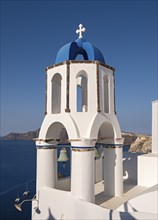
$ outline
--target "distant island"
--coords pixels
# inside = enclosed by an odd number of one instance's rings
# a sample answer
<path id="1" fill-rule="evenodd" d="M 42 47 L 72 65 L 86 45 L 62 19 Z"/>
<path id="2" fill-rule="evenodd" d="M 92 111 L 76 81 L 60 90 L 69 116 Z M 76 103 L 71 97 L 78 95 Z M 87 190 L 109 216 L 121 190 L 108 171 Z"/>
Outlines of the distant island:
<path id="1" fill-rule="evenodd" d="M 139 134 L 128 132 L 122 132 L 122 137 L 125 138 L 124 143 L 124 145 L 130 145 L 130 149 L 129 151 L 133 152 L 137 152 L 150 153 L 151 151 L 151 136 L 149 135 Z M 24 133 L 13 133 L 13 132 L 8 134 L 8 135 L 1 137 L 1 140 L 33 140 L 33 139 L 38 137 L 40 128 L 35 131 L 31 131 Z M 62 141 L 63 140 L 65 139 L 65 134 L 63 133 Z"/>
<path id="2" fill-rule="evenodd" d="M 33 140 L 33 139 L 38 137 L 39 131 L 40 129 L 35 130 L 37 131 L 31 131 L 24 133 L 14 133 L 12 132 L 8 134 L 5 136 L 1 137 L 1 140 Z"/>

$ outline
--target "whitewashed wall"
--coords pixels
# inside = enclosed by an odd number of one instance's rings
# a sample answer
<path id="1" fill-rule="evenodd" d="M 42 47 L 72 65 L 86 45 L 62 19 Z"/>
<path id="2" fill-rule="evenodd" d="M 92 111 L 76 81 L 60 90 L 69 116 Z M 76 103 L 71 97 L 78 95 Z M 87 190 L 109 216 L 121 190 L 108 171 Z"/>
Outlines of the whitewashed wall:
<path id="1" fill-rule="evenodd" d="M 71 196 L 70 192 L 66 192 L 49 188 L 48 187 L 44 187 L 39 193 L 40 199 L 39 207 L 37 213 L 35 207 L 37 206 L 37 202 L 35 200 L 32 204 L 32 220 L 47 220 L 58 219 L 71 220 L 69 219 L 76 220 L 83 219 L 83 220 L 87 219 L 91 219 L 118 220 L 131 220 L 135 219 L 140 220 L 147 220 L 151 219 L 153 220 L 158 218 L 155 214 L 132 212 L 131 213 L 121 212 L 105 209 L 101 207 L 91 203 L 86 202 L 82 200 L 76 199 Z"/>

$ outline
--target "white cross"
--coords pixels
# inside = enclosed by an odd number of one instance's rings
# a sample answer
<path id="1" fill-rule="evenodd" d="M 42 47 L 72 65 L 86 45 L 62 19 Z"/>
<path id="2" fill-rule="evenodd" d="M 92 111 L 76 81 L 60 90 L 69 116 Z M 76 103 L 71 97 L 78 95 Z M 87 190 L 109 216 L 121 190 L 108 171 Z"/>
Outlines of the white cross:
<path id="1" fill-rule="evenodd" d="M 76 30 L 77 35 L 79 32 L 79 38 L 80 38 L 84 37 L 82 36 L 82 32 L 85 32 L 86 29 L 84 28 L 82 24 L 80 24 L 79 27 L 80 28 Z"/>

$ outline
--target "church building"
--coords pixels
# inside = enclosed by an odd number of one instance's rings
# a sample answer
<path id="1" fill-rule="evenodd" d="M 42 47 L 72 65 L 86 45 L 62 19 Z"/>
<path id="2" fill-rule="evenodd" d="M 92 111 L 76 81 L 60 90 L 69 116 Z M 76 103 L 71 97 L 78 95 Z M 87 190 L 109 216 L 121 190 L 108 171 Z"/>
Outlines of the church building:
<path id="1" fill-rule="evenodd" d="M 130 214 L 125 211 L 121 212 L 101 207 L 102 199 L 109 198 L 120 198 L 124 192 L 123 187 L 123 146 L 124 140 L 122 137 L 118 120 L 116 115 L 115 92 L 115 69 L 107 64 L 101 51 L 91 43 L 83 38 L 85 29 L 81 23 L 76 31 L 78 35 L 77 39 L 61 47 L 57 53 L 55 63 L 46 69 L 46 107 L 45 116 L 40 131 L 39 136 L 36 140 L 37 153 L 36 188 L 36 197 L 32 202 L 32 220 L 61 219 L 132 219 Z M 58 178 L 58 161 L 64 162 L 67 160 L 65 148 L 62 148 L 62 155 L 57 159 L 57 154 L 58 144 L 65 140 L 69 145 L 71 156 L 70 165 L 71 163 L 71 174 L 69 178 Z M 99 145 L 102 149 L 102 155 L 99 159 L 96 155 Z M 66 134 L 66 140 L 63 139 L 63 134 Z M 96 183 L 100 184 L 98 189 Z M 147 219 L 144 215 L 143 219 Z M 99 191 L 101 186 L 102 191 Z M 95 195 L 98 193 L 99 197 Z"/>

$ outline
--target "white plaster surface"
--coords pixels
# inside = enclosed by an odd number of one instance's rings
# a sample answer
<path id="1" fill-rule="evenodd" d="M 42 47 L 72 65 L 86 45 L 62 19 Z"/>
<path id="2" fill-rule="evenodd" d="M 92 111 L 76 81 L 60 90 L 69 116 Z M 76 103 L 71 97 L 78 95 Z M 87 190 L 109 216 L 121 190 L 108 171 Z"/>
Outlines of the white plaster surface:
<path id="1" fill-rule="evenodd" d="M 150 187 L 155 185 L 158 184 L 158 154 L 157 154 L 149 153 L 151 154 L 146 154 L 138 156 L 138 165 L 137 167 L 138 171 L 137 176 L 138 174 L 138 185 L 145 186 L 146 186 Z"/>
<path id="2" fill-rule="evenodd" d="M 37 167 L 36 190 L 37 194 L 39 190 L 44 186 L 46 186 L 54 188 L 56 187 L 57 175 L 57 149 L 47 149 L 41 148 L 43 149 L 37 148 Z"/>
<path id="3" fill-rule="evenodd" d="M 114 113 L 114 92 L 113 75 L 113 71 L 103 66 L 99 66 L 99 85 L 100 103 L 100 107 L 101 113 L 97 113 L 97 71 L 97 63 L 70 63 L 69 96 L 69 101 L 70 113 L 65 113 L 66 106 L 67 82 L 67 64 L 63 62 L 63 65 L 56 66 L 52 68 L 47 70 L 47 114 L 44 120 L 40 131 L 39 138 L 49 138 L 50 134 L 56 139 L 57 133 L 54 133 L 56 129 L 51 128 L 51 132 L 48 131 L 54 123 L 58 122 L 62 124 L 66 129 L 70 140 L 71 139 L 75 139 L 86 138 L 97 139 L 100 126 L 104 123 L 109 123 L 112 125 L 114 132 L 114 138 L 121 138 L 121 133 L 118 121 L 116 116 Z M 86 106 L 87 112 L 77 112 L 77 93 L 78 77 L 82 75 L 87 76 L 87 102 L 88 106 Z M 52 80 L 55 74 L 61 74 L 61 112 L 57 114 L 52 114 Z M 109 80 L 108 96 L 109 104 L 109 114 L 104 112 L 104 87 L 103 82 L 106 75 Z M 108 131 L 108 127 L 105 133 L 105 135 Z"/>
<path id="4" fill-rule="evenodd" d="M 113 71 L 103 66 L 99 65 L 99 82 L 97 75 L 97 63 L 70 63 L 69 68 L 69 80 L 70 84 L 68 84 L 67 65 L 66 61 L 63 65 L 59 65 L 47 70 L 47 113 L 40 129 L 38 145 L 41 139 L 43 143 L 50 139 L 50 143 L 54 143 L 58 139 L 60 139 L 60 131 L 65 128 L 72 146 L 87 147 L 94 147 L 98 137 L 98 133 L 101 133 L 100 139 L 105 144 L 122 144 L 123 140 L 121 134 L 120 126 L 114 111 L 114 86 Z M 107 210 L 91 203 L 95 202 L 94 183 L 100 179 L 102 171 L 97 172 L 102 163 L 96 162 L 94 171 L 94 151 L 72 151 L 71 170 L 71 187 L 69 180 L 57 180 L 56 173 L 56 157 L 53 150 L 48 153 L 40 148 L 37 154 L 37 197 L 39 200 L 39 213 L 35 211 L 36 202 L 33 202 L 32 215 L 32 219 L 40 219 L 38 220 L 48 219 L 122 219 L 122 217 L 132 219 L 130 213 L 121 213 L 110 210 Z M 117 148 L 107 152 L 107 160 L 105 164 L 106 170 L 106 175 L 105 180 L 108 180 L 106 187 L 107 191 L 116 196 L 121 194 L 123 189 L 122 168 L 122 148 Z M 78 77 L 82 76 L 87 77 L 87 84 L 84 91 L 87 97 L 84 97 L 84 102 L 88 104 L 84 108 L 84 112 L 77 112 L 77 93 Z M 55 85 L 52 91 L 52 80 L 56 73 L 61 75 L 61 91 L 59 85 Z M 52 101 L 52 93 L 56 88 L 61 92 L 61 99 Z M 69 112 L 65 112 L 67 105 L 67 92 L 69 92 Z M 104 89 L 105 82 L 103 83 L 105 76 L 108 81 L 108 88 Z M 108 100 L 108 114 L 104 110 L 106 105 L 105 100 Z M 53 102 L 58 103 L 58 108 L 52 108 Z M 98 90 L 100 99 L 99 98 L 100 109 L 98 109 Z M 105 91 L 109 93 L 104 99 Z M 71 190 L 70 192 L 62 190 Z M 58 81 L 53 82 L 58 84 Z"/>
<path id="5" fill-rule="evenodd" d="M 117 211 L 121 211 L 136 212 L 145 212 L 149 213 L 158 214 L 158 185 L 156 185 L 150 188 L 145 190 L 142 194 L 135 197 L 129 200 L 124 204 L 117 209 Z"/>
<path id="6" fill-rule="evenodd" d="M 120 196 L 123 192 L 123 174 L 122 155 L 122 147 L 118 147 L 116 148 L 104 148 L 104 192 L 106 196 Z"/>
<path id="7" fill-rule="evenodd" d="M 99 132 L 101 133 L 100 140 L 105 144 L 122 144 L 123 140 L 121 133 L 120 126 L 114 111 L 114 81 L 113 70 L 112 70 L 97 63 L 71 63 L 71 60 L 69 64 L 65 62 L 61 65 L 59 65 L 47 70 L 47 113 L 42 124 L 39 135 L 39 140 L 41 139 L 43 144 L 47 140 L 51 139 L 50 143 L 54 142 L 60 138 L 61 129 L 65 128 L 72 146 L 87 147 L 94 147 L 97 140 Z M 71 192 L 73 196 L 90 202 L 94 202 L 94 183 L 96 174 L 94 178 L 94 154 L 92 150 L 88 152 L 72 152 L 71 175 Z M 111 164 L 106 164 L 107 175 L 106 180 L 110 177 L 106 185 L 107 190 L 105 191 L 112 190 L 108 193 L 115 195 L 120 195 L 122 191 L 122 154 L 120 149 L 115 150 L 116 158 L 113 158 L 110 153 L 108 159 Z M 84 101 L 87 105 L 84 112 L 77 112 L 77 88 L 78 84 L 82 84 L 83 89 L 84 93 L 88 96 L 84 97 Z M 37 175 L 38 188 L 45 185 L 43 179 Z M 55 88 L 57 93 L 61 93 L 61 100 L 59 97 L 53 101 L 53 91 L 55 94 Z M 42 167 L 42 159 L 39 165 L 40 169 L 45 171 L 45 176 L 49 171 L 49 165 L 46 169 Z M 66 107 L 68 102 L 70 110 L 69 112 L 65 112 Z M 108 79 L 108 88 L 104 88 L 106 84 L 104 79 Z M 105 107 L 107 103 L 109 112 L 105 113 Z M 52 103 L 55 103 L 59 106 L 52 108 Z M 86 78 L 83 83 L 82 83 L 81 76 Z M 99 180 L 99 172 L 97 172 L 97 180 Z M 67 98 L 68 93 L 69 95 L 69 103 Z M 99 72 L 97 72 L 97 67 L 99 67 Z M 115 169 L 111 170 L 111 165 Z M 53 189 L 55 184 L 52 183 Z M 69 78 L 68 75 L 68 68 L 69 70 Z M 59 80 L 61 83 L 61 89 L 60 86 Z M 36 142 L 39 144 L 40 140 Z M 55 87 L 53 83 L 56 83 Z M 115 177 L 112 177 L 113 173 Z"/>
<path id="8" fill-rule="evenodd" d="M 94 150 L 88 151 L 76 151 L 72 150 L 71 170 L 71 192 L 73 197 L 78 198 L 84 200 L 88 202 L 92 202 L 93 203 L 95 199 L 94 196 Z"/>
<path id="9" fill-rule="evenodd" d="M 103 208 L 94 204 L 86 202 L 82 200 L 76 199 L 72 197 L 70 192 L 66 192 L 49 188 L 48 187 L 44 187 L 44 188 L 40 190 L 39 197 L 40 200 L 39 205 L 39 209 L 38 213 L 35 211 L 35 207 L 37 207 L 37 203 L 35 200 L 32 204 L 32 220 L 38 220 L 59 219 L 75 220 L 81 219 L 86 220 L 84 219 L 89 219 L 118 220 L 135 220 L 133 219 L 142 220 L 150 220 L 148 219 L 156 220 L 158 215 L 154 214 L 141 212 L 133 212 L 129 213 L 125 212 L 120 212 Z"/>

